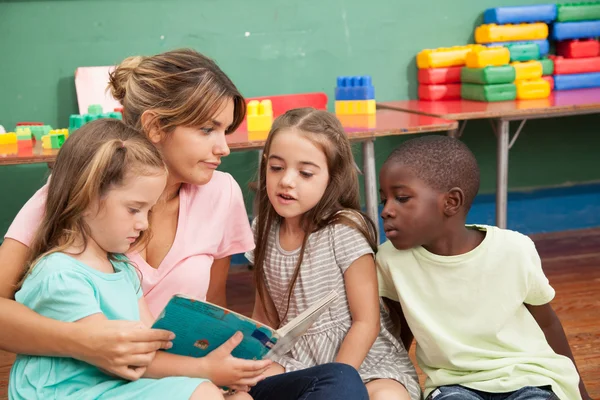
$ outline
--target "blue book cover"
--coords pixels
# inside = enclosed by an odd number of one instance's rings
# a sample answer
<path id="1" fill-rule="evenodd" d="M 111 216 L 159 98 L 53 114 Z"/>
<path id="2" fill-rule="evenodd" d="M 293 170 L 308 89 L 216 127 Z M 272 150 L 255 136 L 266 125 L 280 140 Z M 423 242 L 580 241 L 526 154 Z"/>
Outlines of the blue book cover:
<path id="1" fill-rule="evenodd" d="M 223 344 L 238 331 L 242 333 L 244 337 L 242 341 L 231 353 L 234 357 L 253 360 L 259 360 L 270 354 L 282 355 L 289 351 L 293 346 L 297 338 L 303 335 L 319 317 L 338 297 L 337 292 L 332 291 L 305 310 L 287 324 L 277 330 L 271 328 L 249 318 L 222 307 L 203 301 L 195 300 L 182 295 L 176 295 L 172 297 L 151 328 L 163 329 L 173 332 L 176 336 L 173 342 L 173 347 L 165 351 L 184 356 L 203 357 Z"/>

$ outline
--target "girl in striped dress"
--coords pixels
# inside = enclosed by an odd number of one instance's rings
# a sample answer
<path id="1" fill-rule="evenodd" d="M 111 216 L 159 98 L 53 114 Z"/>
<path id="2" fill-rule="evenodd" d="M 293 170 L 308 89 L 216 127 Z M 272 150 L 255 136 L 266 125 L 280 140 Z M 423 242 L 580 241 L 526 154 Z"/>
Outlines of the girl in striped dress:
<path id="1" fill-rule="evenodd" d="M 253 318 L 274 327 L 283 326 L 331 290 L 338 291 L 338 297 L 285 356 L 274 357 L 273 374 L 294 371 L 331 362 L 346 363 L 357 369 L 368 390 L 370 399 L 394 399 L 419 400 L 421 395 L 416 372 L 402 343 L 391 333 L 392 323 L 379 298 L 374 257 L 377 243 L 374 224 L 360 212 L 358 179 L 350 144 L 342 126 L 333 114 L 309 108 L 289 111 L 275 120 L 265 146 L 261 163 L 258 196 L 258 215 L 253 224 L 256 249 L 245 254 L 254 266 L 257 292 Z"/>

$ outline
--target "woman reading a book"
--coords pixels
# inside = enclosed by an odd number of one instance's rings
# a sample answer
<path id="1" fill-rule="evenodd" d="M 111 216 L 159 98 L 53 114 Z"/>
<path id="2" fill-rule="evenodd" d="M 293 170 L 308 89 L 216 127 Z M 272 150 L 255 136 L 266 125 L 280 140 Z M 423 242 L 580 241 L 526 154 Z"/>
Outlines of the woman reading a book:
<path id="1" fill-rule="evenodd" d="M 149 57 L 134 57 L 127 59 L 111 74 L 109 86 L 113 95 L 124 107 L 123 122 L 141 132 L 157 147 L 168 169 L 167 185 L 150 217 L 150 224 L 154 233 L 146 248 L 126 254 L 141 272 L 144 297 L 155 318 L 172 296 L 177 293 L 225 305 L 225 286 L 231 255 L 251 250 L 254 246 L 240 188 L 230 175 L 216 171 L 221 159 L 230 153 L 225 136 L 236 130 L 245 116 L 245 101 L 233 83 L 212 60 L 192 50 L 177 50 Z M 73 357 L 128 380 L 138 380 L 141 370 L 149 364 L 159 348 L 169 348 L 172 335 L 168 332 L 150 329 L 135 321 L 107 321 L 89 324 L 66 323 L 43 317 L 13 300 L 17 282 L 22 278 L 33 235 L 43 217 L 47 191 L 47 184 L 31 198 L 18 214 L 8 231 L 0 250 L 0 349 L 22 354 Z M 229 354 L 241 339 L 236 336 L 212 354 L 213 365 L 209 378 L 216 384 L 247 390 L 256 382 L 269 388 L 258 399 L 322 399 L 361 398 L 360 379 L 351 367 L 335 364 L 263 380 L 263 370 L 261 362 L 236 359 Z"/>

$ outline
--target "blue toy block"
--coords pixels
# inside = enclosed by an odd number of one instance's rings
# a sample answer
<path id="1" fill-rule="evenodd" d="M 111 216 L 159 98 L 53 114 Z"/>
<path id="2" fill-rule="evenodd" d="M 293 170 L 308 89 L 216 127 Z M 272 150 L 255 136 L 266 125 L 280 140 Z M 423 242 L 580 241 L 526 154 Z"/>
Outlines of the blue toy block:
<path id="1" fill-rule="evenodd" d="M 555 40 L 564 40 L 575 39 L 594 38 L 600 36 L 600 19 L 595 21 L 567 22 L 558 22 L 553 24 L 551 38 Z"/>
<path id="2" fill-rule="evenodd" d="M 576 74 L 562 75 L 554 75 L 554 90 L 565 90 L 576 89 L 591 88 L 600 87 L 600 71 L 595 73 Z"/>
<path id="3" fill-rule="evenodd" d="M 540 57 L 545 57 L 549 53 L 550 49 L 550 44 L 548 40 L 533 40 L 529 41 L 525 41 L 503 42 L 499 42 L 486 44 L 484 45 L 488 47 L 501 46 L 505 46 L 513 44 L 517 44 L 534 43 L 538 44 L 540 51 Z"/>
<path id="4" fill-rule="evenodd" d="M 515 24 L 541 22 L 549 23 L 557 19 L 557 6 L 554 4 L 545 4 L 543 5 L 532 5 L 524 6 L 502 7 L 487 9 L 484 13 L 484 24 Z"/>
<path id="5" fill-rule="evenodd" d="M 340 100 L 344 101 L 353 100 L 370 100 L 375 98 L 374 93 L 374 89 L 371 78 L 370 76 L 338 76 L 337 81 L 337 86 L 335 89 L 335 100 Z"/>

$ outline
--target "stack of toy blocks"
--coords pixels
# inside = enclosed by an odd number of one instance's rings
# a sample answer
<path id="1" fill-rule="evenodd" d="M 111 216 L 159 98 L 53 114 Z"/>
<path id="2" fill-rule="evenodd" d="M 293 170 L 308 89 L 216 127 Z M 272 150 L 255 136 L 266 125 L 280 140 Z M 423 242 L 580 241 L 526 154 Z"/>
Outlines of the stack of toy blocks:
<path id="1" fill-rule="evenodd" d="M 375 114 L 375 93 L 372 81 L 371 76 L 337 76 L 337 85 L 335 89 L 335 113 L 338 115 L 371 115 Z"/>
<path id="2" fill-rule="evenodd" d="M 557 48 L 558 56 L 554 58 L 554 81 L 556 90 L 564 90 L 600 87 L 600 44 L 595 38 L 600 36 L 600 2 L 593 2 L 589 3 L 570 3 L 557 6 L 557 21 L 553 27 L 552 37 L 559 41 Z"/>
<path id="3" fill-rule="evenodd" d="M 271 100 L 267 99 L 260 101 L 257 100 L 251 100 L 248 104 L 246 117 L 249 140 L 265 140 L 267 137 L 272 125 L 273 119 L 273 109 Z"/>
<path id="4" fill-rule="evenodd" d="M 104 113 L 101 105 L 96 104 L 88 106 L 88 113 L 82 115 L 78 114 L 74 114 L 70 115 L 69 122 L 69 131 L 72 132 L 79 128 L 87 123 L 97 119 L 106 118 L 122 119 L 122 113 L 119 111 L 115 111 Z"/>
<path id="5" fill-rule="evenodd" d="M 42 145 L 43 149 L 57 149 L 61 148 L 65 141 L 68 137 L 69 133 L 68 129 L 59 129 L 55 130 L 51 130 L 47 135 L 42 136 L 41 141 L 42 139 Z"/>
<path id="6" fill-rule="evenodd" d="M 551 90 L 551 84 L 548 79 L 543 79 L 544 72 L 549 76 L 552 72 L 552 62 L 545 57 L 549 52 L 548 34 L 549 30 L 547 24 L 555 20 L 557 11 L 556 5 L 552 4 L 542 5 L 507 7 L 489 9 L 484 12 L 484 24 L 475 29 L 475 42 L 490 46 L 490 50 L 502 46 L 508 50 L 510 62 L 515 74 L 514 86 L 505 86 L 506 92 L 498 96 L 493 100 L 510 100 L 515 98 L 520 100 L 545 98 L 549 97 Z M 514 93 L 511 97 L 508 92 Z"/>
<path id="7" fill-rule="evenodd" d="M 466 63 L 467 54 L 473 50 L 484 47 L 479 45 L 467 45 L 465 46 L 456 46 L 447 48 L 427 49 L 421 51 L 417 56 L 418 80 L 419 84 L 418 89 L 418 96 L 420 100 L 434 101 L 437 100 L 452 100 L 461 98 L 461 69 Z"/>
<path id="8" fill-rule="evenodd" d="M 514 66 L 510 65 L 510 53 L 508 49 L 504 47 L 486 47 L 473 50 L 467 55 L 466 66 L 461 69 L 461 83 L 462 81 L 461 98 L 468 100 L 493 102 L 498 101 L 515 100 L 517 91 L 514 82 L 516 78 L 516 70 Z"/>
<path id="9" fill-rule="evenodd" d="M 15 132 L 6 132 L 4 133 L 0 133 L 0 146 L 5 145 L 16 145 L 18 140 Z"/>

